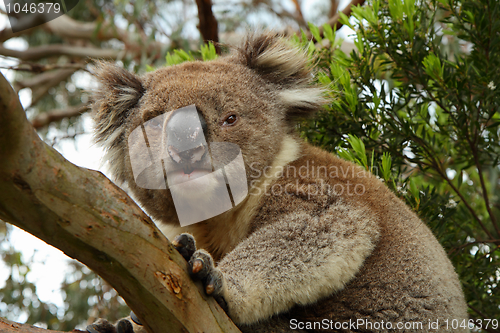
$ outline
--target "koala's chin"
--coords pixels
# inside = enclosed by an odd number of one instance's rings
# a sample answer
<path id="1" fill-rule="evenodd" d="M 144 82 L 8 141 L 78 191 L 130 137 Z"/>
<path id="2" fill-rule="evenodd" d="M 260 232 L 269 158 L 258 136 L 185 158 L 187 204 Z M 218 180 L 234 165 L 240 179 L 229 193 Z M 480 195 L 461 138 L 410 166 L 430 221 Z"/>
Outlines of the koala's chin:
<path id="1" fill-rule="evenodd" d="M 191 174 L 186 174 L 181 171 L 174 172 L 167 175 L 169 189 L 174 193 L 177 198 L 181 198 L 192 201 L 202 199 L 217 202 L 219 201 L 221 190 L 226 190 L 223 174 L 215 172 L 210 172 L 206 170 L 194 170 Z"/>

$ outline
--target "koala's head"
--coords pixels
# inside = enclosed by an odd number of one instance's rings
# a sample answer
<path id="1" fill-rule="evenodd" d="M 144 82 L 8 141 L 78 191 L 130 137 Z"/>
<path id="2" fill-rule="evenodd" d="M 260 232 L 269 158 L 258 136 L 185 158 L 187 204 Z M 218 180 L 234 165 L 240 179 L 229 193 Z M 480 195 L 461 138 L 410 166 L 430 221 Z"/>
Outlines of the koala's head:
<path id="1" fill-rule="evenodd" d="M 207 148 L 212 143 L 230 143 L 229 147 L 240 147 L 249 185 L 252 180 L 252 170 L 262 170 L 271 164 L 278 153 L 284 136 L 293 131 L 297 120 L 312 114 L 324 103 L 322 89 L 311 84 L 312 76 L 305 52 L 291 46 L 277 35 L 250 36 L 240 47 L 233 48 L 229 54 L 218 59 L 206 62 L 196 61 L 159 69 L 143 76 L 138 76 L 116 66 L 103 63 L 98 64 L 95 74 L 101 85 L 94 95 L 93 108 L 97 141 L 104 146 L 112 172 L 118 181 L 127 183 L 138 200 L 153 217 L 162 221 L 176 220 L 170 189 L 155 186 L 137 186 L 132 170 L 134 160 L 146 160 L 151 153 L 144 144 L 134 145 L 130 139 L 137 135 L 148 134 L 147 147 L 156 147 L 156 153 L 163 161 L 161 167 L 152 168 L 142 176 L 147 178 L 162 177 L 162 173 L 170 173 L 169 184 L 174 185 L 192 177 L 204 175 L 211 172 L 210 155 L 218 154 L 219 162 L 226 163 L 237 155 L 240 150 L 228 149 L 217 151 L 217 145 Z M 206 186 L 202 195 L 209 195 L 210 183 Z"/>

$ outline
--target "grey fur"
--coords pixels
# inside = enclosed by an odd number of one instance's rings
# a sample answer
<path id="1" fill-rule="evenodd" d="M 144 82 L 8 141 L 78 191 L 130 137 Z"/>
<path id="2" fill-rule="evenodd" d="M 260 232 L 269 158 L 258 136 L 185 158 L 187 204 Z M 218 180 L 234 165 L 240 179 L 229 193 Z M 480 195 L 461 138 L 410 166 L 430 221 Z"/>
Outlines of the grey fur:
<path id="1" fill-rule="evenodd" d="M 134 196 L 170 238 L 184 232 L 194 235 L 198 249 L 192 257 L 204 259 L 203 281 L 214 286 L 216 296 L 223 296 L 229 316 L 246 332 L 300 332 L 291 328 L 294 322 L 343 322 L 366 320 L 376 323 L 422 323 L 422 328 L 390 329 L 351 326 L 336 330 L 344 332 L 430 332 L 429 323 L 439 322 L 439 332 L 458 332 L 444 326 L 446 321 L 467 319 L 466 306 L 458 277 L 444 251 L 427 226 L 381 182 L 357 166 L 302 142 L 294 133 L 295 119 L 311 115 L 325 103 L 321 88 L 311 84 L 312 73 L 304 52 L 290 46 L 277 36 L 265 34 L 251 37 L 227 56 L 208 62 L 191 62 L 157 70 L 141 78 L 110 65 L 102 64 L 97 74 L 102 88 L 95 97 L 94 108 L 98 139 L 110 153 L 109 161 L 118 180 L 127 183 Z M 169 190 L 148 190 L 137 187 L 133 181 L 126 138 L 133 129 L 152 117 L 194 103 L 208 124 L 207 141 L 223 141 L 235 143 L 242 149 L 251 194 L 241 204 L 229 211 L 206 221 L 180 228 Z M 230 114 L 236 114 L 239 120 L 233 127 L 223 127 L 222 120 Z M 363 190 L 351 195 L 347 193 L 350 185 Z M 321 167 L 338 172 L 321 174 Z M 276 188 L 283 189 L 279 194 L 272 191 Z"/>

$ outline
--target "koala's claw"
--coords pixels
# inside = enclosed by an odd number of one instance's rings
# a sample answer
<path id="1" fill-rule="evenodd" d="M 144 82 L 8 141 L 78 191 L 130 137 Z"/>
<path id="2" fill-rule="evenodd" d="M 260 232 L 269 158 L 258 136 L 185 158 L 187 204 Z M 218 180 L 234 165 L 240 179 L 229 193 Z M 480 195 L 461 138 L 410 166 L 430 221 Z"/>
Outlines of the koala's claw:
<path id="1" fill-rule="evenodd" d="M 200 249 L 195 252 L 191 257 L 188 263 L 190 268 L 190 272 L 193 277 L 197 279 L 202 280 L 206 278 L 214 267 L 213 260 L 210 254 L 204 250 Z"/>
<path id="2" fill-rule="evenodd" d="M 209 295 L 218 295 L 221 293 L 223 280 L 222 274 L 214 265 L 213 260 L 210 254 L 204 250 L 196 250 L 189 261 L 190 273 L 193 278 L 202 281 L 205 288 L 205 292 Z"/>
<path id="3" fill-rule="evenodd" d="M 130 315 L 131 320 L 136 324 L 142 326 L 142 324 L 138 317 L 137 317 L 133 311 L 131 311 L 129 317 Z"/>
<path id="4" fill-rule="evenodd" d="M 192 265 L 192 273 L 195 274 L 199 273 L 203 268 L 204 266 L 203 261 L 199 260 L 201 259 L 195 259 L 197 260 L 193 260 Z"/>
<path id="5" fill-rule="evenodd" d="M 116 327 L 117 333 L 134 333 L 133 325 L 132 324 L 129 320 L 123 319 L 117 322 Z"/>
<path id="6" fill-rule="evenodd" d="M 185 233 L 179 234 L 181 235 L 176 236 L 172 243 L 178 252 L 183 256 L 186 261 L 189 261 L 192 256 L 196 250 L 196 247 L 194 238 L 192 235 Z"/>
<path id="7" fill-rule="evenodd" d="M 208 295 L 220 295 L 222 288 L 223 279 L 222 274 L 218 269 L 214 269 L 208 276 L 206 280 L 205 290 Z"/>
<path id="8" fill-rule="evenodd" d="M 98 319 L 96 322 L 86 327 L 87 332 L 92 333 L 134 333 L 133 325 L 129 320 L 125 319 L 119 320 L 115 327 L 108 321 L 104 319 Z"/>
<path id="9" fill-rule="evenodd" d="M 114 325 L 113 325 L 108 321 L 104 319 L 98 319 L 97 321 L 92 324 L 87 326 L 86 328 L 87 332 L 92 333 L 116 333 L 116 329 Z"/>

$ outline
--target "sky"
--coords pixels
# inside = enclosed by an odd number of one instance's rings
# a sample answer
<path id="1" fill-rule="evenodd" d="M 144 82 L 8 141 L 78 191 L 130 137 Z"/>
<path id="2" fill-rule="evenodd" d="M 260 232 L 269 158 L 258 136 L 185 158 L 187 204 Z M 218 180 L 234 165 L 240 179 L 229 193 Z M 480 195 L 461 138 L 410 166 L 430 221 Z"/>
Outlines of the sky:
<path id="1" fill-rule="evenodd" d="M 49 245 L 35 237 L 15 227 L 11 235 L 12 245 L 21 252 L 25 261 L 33 257 L 33 264 L 27 278 L 31 282 L 36 283 L 38 295 L 41 301 L 52 303 L 58 306 L 63 306 L 63 300 L 60 291 L 60 286 L 68 269 L 67 263 L 69 258 L 59 250 Z M 76 136 L 76 141 L 68 140 L 61 141 L 54 147 L 69 161 L 79 166 L 99 170 L 106 174 L 105 169 L 100 165 L 103 154 L 102 150 L 94 145 L 90 133 Z M 319 4 L 324 5 L 325 0 L 305 0 L 303 4 L 303 13 L 306 18 L 315 16 Z M 6 47 L 19 50 L 27 49 L 26 43 L 19 39 L 13 39 L 5 43 Z M 77 74 L 82 76 L 74 82 L 83 88 L 90 88 L 89 83 L 93 81 L 89 74 Z M 22 89 L 19 94 L 21 102 L 26 108 L 31 102 L 31 92 L 27 89 Z M 6 267 L 0 261 L 0 288 L 4 286 L 8 275 Z M 87 114 L 82 116 L 85 131 L 90 132 L 92 124 L 89 114 Z M 0 57 L 0 67 L 9 66 L 17 64 L 13 60 Z M 13 70 L 0 69 L 1 73 L 11 82 L 14 77 Z M 6 16 L 0 15 L 0 31 L 8 23 Z M 344 38 L 353 31 L 345 29 L 338 34 Z M 293 3 L 285 1 L 283 6 L 293 11 Z M 340 8 L 342 9 L 349 1 L 342 0 Z M 49 131 L 48 137 L 55 136 L 59 133 Z M 23 322 L 27 319 L 22 317 L 15 320 Z M 0 7 L 4 8 L 1 2 Z"/>

